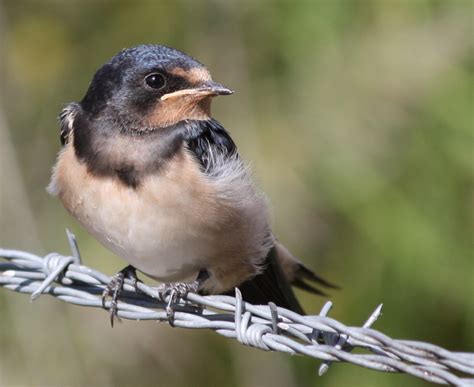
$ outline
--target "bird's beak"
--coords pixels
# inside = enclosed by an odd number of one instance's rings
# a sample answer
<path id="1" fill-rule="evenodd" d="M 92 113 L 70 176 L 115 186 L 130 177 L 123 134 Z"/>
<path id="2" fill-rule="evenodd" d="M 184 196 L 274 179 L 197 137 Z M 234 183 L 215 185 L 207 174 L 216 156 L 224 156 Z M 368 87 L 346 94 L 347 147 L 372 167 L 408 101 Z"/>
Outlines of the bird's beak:
<path id="1" fill-rule="evenodd" d="M 224 86 L 223 85 L 213 81 L 207 81 L 201 86 L 195 89 L 197 92 L 206 95 L 215 95 L 213 96 L 222 95 L 229 95 L 234 93 L 234 91 Z"/>
<path id="2" fill-rule="evenodd" d="M 213 81 L 207 81 L 202 84 L 194 88 L 185 89 L 166 94 L 161 97 L 161 100 L 165 100 L 169 99 L 183 96 L 187 96 L 204 97 L 209 96 L 228 95 L 233 94 L 234 91 L 220 84 Z"/>

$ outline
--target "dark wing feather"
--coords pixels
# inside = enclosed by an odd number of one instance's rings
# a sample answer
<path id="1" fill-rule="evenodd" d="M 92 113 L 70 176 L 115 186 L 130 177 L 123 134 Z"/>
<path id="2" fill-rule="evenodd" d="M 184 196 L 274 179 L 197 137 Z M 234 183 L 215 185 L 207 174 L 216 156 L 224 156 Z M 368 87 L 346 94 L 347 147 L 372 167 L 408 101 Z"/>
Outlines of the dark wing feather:
<path id="1" fill-rule="evenodd" d="M 305 314 L 293 291 L 290 284 L 286 278 L 276 257 L 276 249 L 272 248 L 265 259 L 264 264 L 264 271 L 260 274 L 238 286 L 242 294 L 243 299 L 251 304 L 265 305 L 272 301 L 278 306 L 288 309 L 300 314 Z M 234 295 L 234 291 L 229 291 L 227 295 Z"/>
<path id="2" fill-rule="evenodd" d="M 293 285 L 301 288 L 310 292 L 315 292 L 309 289 L 312 287 L 303 280 L 307 280 L 327 288 L 338 289 L 340 287 L 332 283 L 319 276 L 305 266 L 301 263 L 299 263 L 295 275 L 295 281 L 292 282 Z M 314 293 L 326 295 L 322 292 L 318 290 Z M 305 284 L 306 288 L 301 285 L 301 283 Z"/>
<path id="3" fill-rule="evenodd" d="M 297 278 L 290 283 L 294 286 L 310 293 L 326 297 L 328 297 L 328 294 L 301 279 L 302 278 Z"/>
<path id="4" fill-rule="evenodd" d="M 204 170 L 206 170 L 209 164 L 210 153 L 212 152 L 219 151 L 230 156 L 237 153 L 237 148 L 234 142 L 224 127 L 217 121 L 213 119 L 202 121 L 189 121 L 185 123 L 185 141 L 189 150 L 194 154 L 201 164 Z"/>
<path id="5" fill-rule="evenodd" d="M 76 116 L 81 109 L 79 103 L 70 103 L 62 110 L 58 118 L 60 123 L 60 140 L 62 146 L 66 145 L 69 141 L 70 137 L 73 132 L 74 124 L 74 120 Z"/>

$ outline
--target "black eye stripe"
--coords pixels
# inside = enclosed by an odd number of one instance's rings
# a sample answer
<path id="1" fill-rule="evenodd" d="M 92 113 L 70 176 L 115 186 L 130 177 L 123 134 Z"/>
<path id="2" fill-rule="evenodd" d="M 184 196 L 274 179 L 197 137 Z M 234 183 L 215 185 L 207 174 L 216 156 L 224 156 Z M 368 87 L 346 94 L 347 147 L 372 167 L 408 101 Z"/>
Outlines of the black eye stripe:
<path id="1" fill-rule="evenodd" d="M 155 73 L 148 74 L 145 78 L 144 81 L 147 87 L 157 90 L 163 88 L 166 84 L 166 80 L 163 74 L 155 72 Z"/>
<path id="2" fill-rule="evenodd" d="M 189 84 L 187 81 L 187 80 L 182 77 L 178 76 L 174 76 L 172 79 L 173 87 L 175 87 L 177 89 L 183 89 L 191 86 Z"/>

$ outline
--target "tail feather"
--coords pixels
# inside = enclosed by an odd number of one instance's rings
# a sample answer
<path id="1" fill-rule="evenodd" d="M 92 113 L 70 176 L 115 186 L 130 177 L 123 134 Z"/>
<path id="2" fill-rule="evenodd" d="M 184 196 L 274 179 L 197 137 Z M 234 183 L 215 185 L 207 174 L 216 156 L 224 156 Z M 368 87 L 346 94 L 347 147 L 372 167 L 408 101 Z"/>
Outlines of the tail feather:
<path id="1" fill-rule="evenodd" d="M 339 289 L 339 287 L 324 279 L 305 266 L 301 261 L 292 255 L 286 247 L 276 240 L 275 245 L 278 255 L 278 259 L 288 281 L 294 286 L 311 293 L 323 296 L 327 296 L 325 292 L 318 287 L 321 287 L 335 289 Z"/>
<path id="2" fill-rule="evenodd" d="M 249 303 L 261 305 L 273 302 L 278 306 L 294 311 L 300 314 L 304 314 L 304 311 L 297 299 L 288 280 L 285 275 L 277 259 L 277 253 L 274 246 L 268 254 L 264 262 L 264 269 L 262 273 L 246 281 L 239 286 L 243 299 Z M 234 291 L 230 291 L 226 294 L 232 295 Z"/>
<path id="3" fill-rule="evenodd" d="M 255 304 L 267 304 L 272 301 L 277 305 L 294 311 L 304 315 L 304 311 L 293 292 L 292 285 L 310 293 L 319 295 L 325 297 L 329 297 L 320 287 L 338 289 L 337 286 L 317 275 L 305 266 L 296 258 L 282 245 L 276 240 L 274 247 L 269 251 L 263 265 L 264 269 L 262 273 L 241 284 L 239 288 L 245 301 Z M 230 291 L 226 294 L 232 294 L 234 291 Z"/>
<path id="4" fill-rule="evenodd" d="M 340 287 L 324 279 L 316 274 L 301 263 L 299 263 L 297 268 L 296 271 L 296 277 L 299 278 L 303 278 L 316 283 L 327 288 L 336 289 L 340 289 Z M 294 285 L 297 286 L 296 283 L 293 282 Z"/>
<path id="5" fill-rule="evenodd" d="M 296 278 L 292 283 L 293 287 L 294 286 L 310 293 L 325 297 L 329 297 L 329 295 L 324 292 L 301 279 L 300 278 Z"/>

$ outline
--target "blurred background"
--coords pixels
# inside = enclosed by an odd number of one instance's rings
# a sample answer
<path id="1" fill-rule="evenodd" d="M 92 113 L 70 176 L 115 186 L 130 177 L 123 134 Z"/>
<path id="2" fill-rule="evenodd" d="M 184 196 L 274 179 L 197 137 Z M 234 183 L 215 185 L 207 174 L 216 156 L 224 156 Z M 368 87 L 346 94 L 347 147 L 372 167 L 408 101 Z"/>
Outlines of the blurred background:
<path id="1" fill-rule="evenodd" d="M 469 1 L 387 0 L 327 1 L 149 1 L 1 0 L 0 7 L 0 246 L 45 254 L 51 251 L 68 252 L 64 228 L 76 232 L 85 263 L 113 275 L 125 263 L 104 249 L 69 217 L 58 201 L 44 192 L 59 147 L 57 115 L 67 101 L 80 101 L 95 70 L 120 49 L 142 43 L 160 43 L 181 49 L 209 66 L 216 80 L 236 90 L 235 95 L 214 101 L 214 116 L 230 130 L 244 157 L 252 162 L 257 180 L 272 200 L 275 232 L 286 245 L 309 266 L 343 288 L 333 293 L 333 316 L 349 325 L 360 325 L 378 303 L 384 302 L 384 314 L 374 327 L 393 337 L 426 341 L 460 351 L 474 351 L 473 171 L 473 3 Z M 164 385 L 169 386 L 424 386 L 409 376 L 383 374 L 338 363 L 322 378 L 318 378 L 316 361 L 246 348 L 211 332 L 173 329 L 165 324 L 125 321 L 111 330 L 107 313 L 101 310 L 81 309 L 44 296 L 32 304 L 27 296 L 0 289 L 0 386 Z M 299 293 L 307 312 L 316 313 L 326 300 Z"/>

